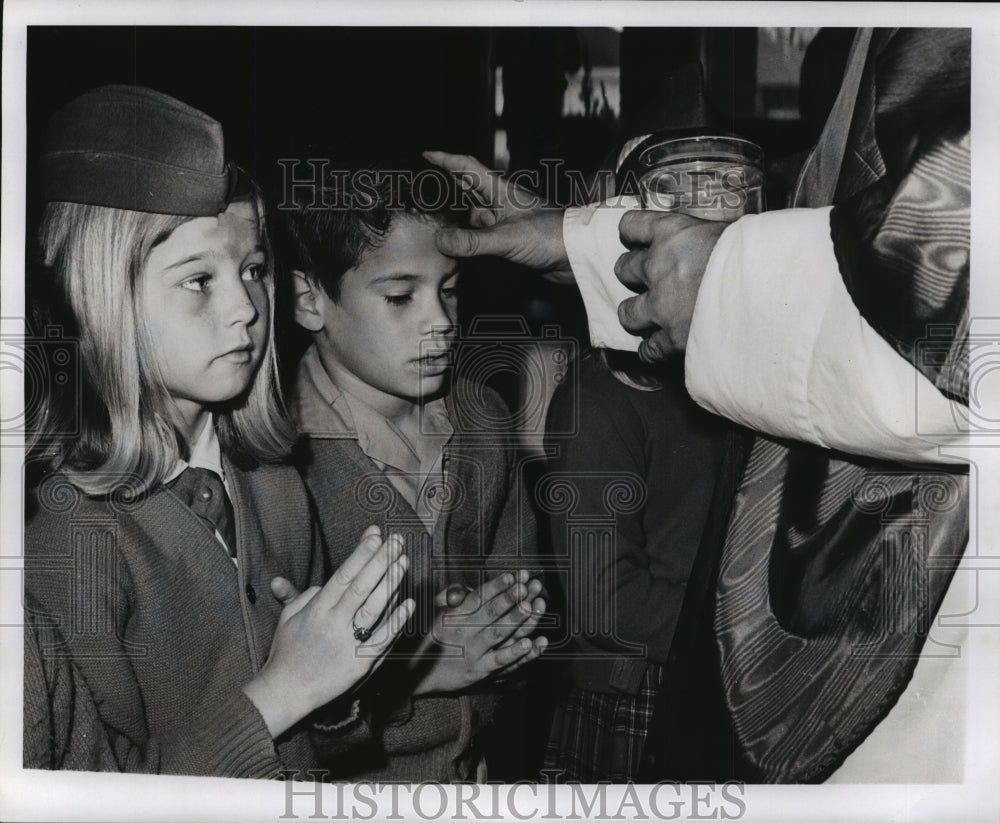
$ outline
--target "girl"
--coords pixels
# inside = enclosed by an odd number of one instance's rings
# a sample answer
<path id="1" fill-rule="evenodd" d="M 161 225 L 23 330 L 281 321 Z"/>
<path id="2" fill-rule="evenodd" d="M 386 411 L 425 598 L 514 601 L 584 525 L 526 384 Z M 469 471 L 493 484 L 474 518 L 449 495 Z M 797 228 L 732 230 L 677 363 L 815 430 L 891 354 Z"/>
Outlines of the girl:
<path id="1" fill-rule="evenodd" d="M 296 724 L 313 710 L 346 693 L 373 668 L 411 614 L 412 601 L 388 608 L 407 565 L 398 539 L 369 528 L 356 550 L 322 589 L 323 568 L 307 497 L 295 470 L 280 464 L 291 439 L 278 405 L 275 357 L 270 333 L 274 287 L 258 197 L 251 183 L 224 160 L 221 126 L 202 113 L 156 91 L 109 85 L 80 96 L 53 116 L 41 157 L 41 186 L 45 207 L 40 230 L 42 257 L 79 339 L 80 395 L 52 390 L 39 431 L 41 444 L 77 415 L 78 435 L 49 449 L 50 469 L 35 491 L 26 530 L 26 602 L 37 604 L 32 623 L 57 627 L 41 657 L 68 656 L 106 730 L 112 763 L 129 771 L 268 777 L 313 766 L 311 746 Z M 50 724 L 25 721 L 25 752 L 38 752 L 26 737 L 45 727 L 70 736 L 77 714 L 53 705 Z M 357 722 L 357 709 L 344 700 L 343 721 L 333 724 L 348 738 Z M 93 761 L 107 764 L 107 751 Z"/>

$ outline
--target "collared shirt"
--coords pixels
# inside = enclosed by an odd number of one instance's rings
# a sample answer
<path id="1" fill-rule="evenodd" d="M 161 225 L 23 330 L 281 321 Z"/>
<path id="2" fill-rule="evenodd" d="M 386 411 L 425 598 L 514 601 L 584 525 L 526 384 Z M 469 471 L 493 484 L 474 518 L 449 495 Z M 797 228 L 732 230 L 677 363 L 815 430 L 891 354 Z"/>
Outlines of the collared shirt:
<path id="1" fill-rule="evenodd" d="M 413 509 L 429 533 L 433 531 L 448 497 L 444 469 L 444 448 L 455 433 L 442 397 L 424 404 L 420 409 L 419 436 L 414 443 L 390 420 L 360 399 L 336 386 L 323 366 L 315 344 L 305 353 L 299 367 L 297 389 L 297 424 L 302 434 L 321 439 L 353 439 Z"/>
<path id="2" fill-rule="evenodd" d="M 225 471 L 222 464 L 221 449 L 214 423 L 214 415 L 209 414 L 206 421 L 192 446 L 190 455 L 187 461 L 179 459 L 170 473 L 164 480 L 164 486 L 176 479 L 189 467 L 201 468 L 213 471 L 219 476 L 222 481 L 227 493 L 231 496 L 231 490 L 228 484 Z M 229 548 L 221 534 L 216 529 L 215 537 L 229 555 Z M 237 558 L 233 556 L 233 563 L 237 563 Z"/>
<path id="3" fill-rule="evenodd" d="M 179 476 L 186 468 L 191 467 L 208 469 L 217 473 L 225 485 L 228 493 L 229 489 L 221 458 L 221 449 L 214 424 L 214 415 L 209 414 L 206 421 L 191 448 L 191 452 L 188 461 L 179 459 L 171 472 L 163 482 L 170 483 Z"/>

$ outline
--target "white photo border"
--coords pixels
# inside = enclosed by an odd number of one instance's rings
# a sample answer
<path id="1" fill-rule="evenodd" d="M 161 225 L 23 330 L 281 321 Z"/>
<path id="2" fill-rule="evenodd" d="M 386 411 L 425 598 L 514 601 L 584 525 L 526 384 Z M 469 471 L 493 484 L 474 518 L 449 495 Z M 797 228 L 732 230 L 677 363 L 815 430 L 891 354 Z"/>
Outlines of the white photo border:
<path id="1" fill-rule="evenodd" d="M 332 25 L 507 26 L 778 25 L 967 26 L 973 28 L 973 318 L 988 320 L 1000 332 L 1000 279 L 992 272 L 1000 259 L 1000 210 L 991 198 L 1000 157 L 1000 12 L 989 4 L 694 3 L 484 0 L 477 2 L 351 2 L 322 4 L 308 1 L 154 0 L 146 3 L 7 0 L 3 19 L 2 248 L 2 321 L 17 323 L 24 313 L 26 27 L 37 25 Z M 22 695 L 21 570 L 22 513 L 20 449 L 0 448 L 0 573 L 0 818 L 4 820 L 195 821 L 309 819 L 315 810 L 311 796 L 296 796 L 290 809 L 288 787 L 280 782 L 156 776 L 28 771 L 22 770 Z M 974 664 L 965 716 L 965 782 L 956 785 L 738 786 L 740 802 L 727 807 L 745 821 L 890 821 L 1000 819 L 996 777 L 1000 770 L 1000 707 L 995 683 L 1000 682 L 1000 631 L 994 626 L 969 632 L 968 652 Z M 422 820 L 442 802 L 446 819 L 472 819 L 476 810 L 489 819 L 559 819 L 581 808 L 566 786 L 553 795 L 516 784 L 498 789 L 499 818 L 485 800 L 471 807 L 458 803 L 464 787 L 427 788 L 424 801 L 410 790 L 378 796 L 377 812 L 350 787 L 322 786 L 322 819 L 335 819 L 341 809 L 374 819 Z M 973 496 L 978 555 L 1000 559 L 1000 439 L 985 438 L 970 454 L 979 482 Z M 639 803 L 630 803 L 624 787 L 607 788 L 607 812 L 614 819 L 652 817 L 649 787 L 635 787 Z M 0 420 L 9 418 L 23 406 L 20 374 L 0 369 Z M 1000 411 L 1000 383 L 995 374 L 984 380 L 982 404 Z M 697 803 L 707 790 L 685 795 L 677 819 L 711 813 Z M 665 792 L 660 795 L 660 811 L 671 808 Z"/>

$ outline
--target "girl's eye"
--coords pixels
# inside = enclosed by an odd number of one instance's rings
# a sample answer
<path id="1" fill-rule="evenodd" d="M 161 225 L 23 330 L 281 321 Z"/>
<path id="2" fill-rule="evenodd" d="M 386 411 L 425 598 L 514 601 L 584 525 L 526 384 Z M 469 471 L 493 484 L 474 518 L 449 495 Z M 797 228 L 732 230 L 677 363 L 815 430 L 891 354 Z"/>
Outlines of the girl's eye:
<path id="1" fill-rule="evenodd" d="M 254 263 L 247 266 L 242 273 L 242 279 L 246 281 L 258 281 L 264 278 L 266 274 L 266 266 L 262 263 Z"/>
<path id="2" fill-rule="evenodd" d="M 181 285 L 185 289 L 200 293 L 205 291 L 211 279 L 211 275 L 205 274 L 201 274 L 183 281 Z"/>
<path id="3" fill-rule="evenodd" d="M 403 306 L 409 303 L 412 299 L 412 293 L 406 293 L 408 294 L 396 295 L 386 295 L 384 296 L 387 303 L 394 306 Z"/>

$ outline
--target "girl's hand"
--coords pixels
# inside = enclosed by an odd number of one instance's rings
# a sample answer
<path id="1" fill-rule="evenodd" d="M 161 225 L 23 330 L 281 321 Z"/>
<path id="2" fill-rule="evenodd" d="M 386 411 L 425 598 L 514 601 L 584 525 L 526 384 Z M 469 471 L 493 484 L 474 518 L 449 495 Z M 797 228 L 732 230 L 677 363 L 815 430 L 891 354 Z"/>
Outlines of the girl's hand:
<path id="1" fill-rule="evenodd" d="M 402 553 L 402 540 L 395 534 L 383 542 L 377 527 L 370 527 L 355 550 L 322 588 L 313 587 L 296 596 L 288 581 L 275 581 L 275 594 L 285 602 L 267 662 L 255 678 L 243 689 L 263 717 L 272 736 L 276 737 L 313 710 L 346 692 L 366 677 L 378 664 L 414 610 L 414 602 L 408 599 L 386 615 L 387 607 L 401 582 L 409 560 Z M 355 639 L 355 627 L 372 630 L 370 636 L 363 640 Z"/>
<path id="2" fill-rule="evenodd" d="M 547 644 L 546 638 L 527 639 L 545 611 L 545 600 L 538 596 L 542 587 L 539 580 L 528 581 L 528 572 L 522 571 L 517 575 L 506 573 L 489 580 L 477 589 L 466 593 L 457 587 L 450 587 L 438 595 L 437 604 L 441 609 L 436 618 L 425 648 L 433 642 L 437 644 L 436 656 L 429 670 L 414 690 L 414 695 L 458 691 L 492 676 L 507 674 L 539 656 Z"/>

